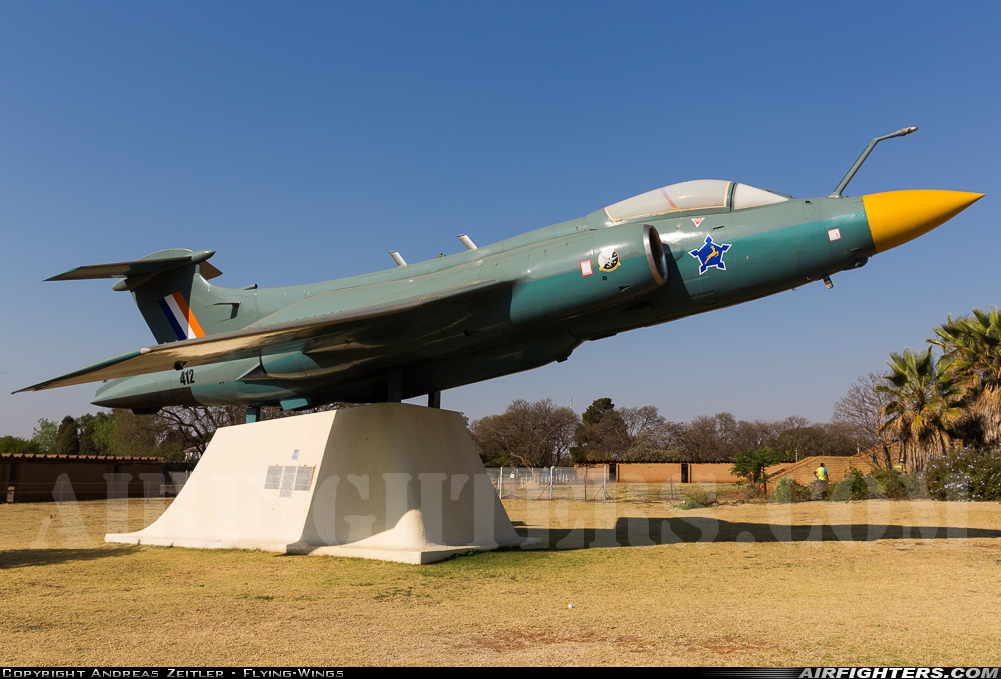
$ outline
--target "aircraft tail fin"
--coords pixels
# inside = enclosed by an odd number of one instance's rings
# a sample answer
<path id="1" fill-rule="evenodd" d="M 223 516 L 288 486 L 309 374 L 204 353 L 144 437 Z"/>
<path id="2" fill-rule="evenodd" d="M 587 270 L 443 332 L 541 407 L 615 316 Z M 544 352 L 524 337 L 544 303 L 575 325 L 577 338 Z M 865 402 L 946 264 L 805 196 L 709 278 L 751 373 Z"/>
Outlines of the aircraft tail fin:
<path id="1" fill-rule="evenodd" d="M 209 250 L 170 249 L 153 253 L 137 260 L 77 267 L 46 280 L 50 281 L 119 278 L 113 287 L 117 291 L 130 291 L 139 309 L 159 344 L 238 330 L 257 320 L 256 290 L 226 288 L 207 282 L 223 273 L 207 261 L 216 252 Z"/>

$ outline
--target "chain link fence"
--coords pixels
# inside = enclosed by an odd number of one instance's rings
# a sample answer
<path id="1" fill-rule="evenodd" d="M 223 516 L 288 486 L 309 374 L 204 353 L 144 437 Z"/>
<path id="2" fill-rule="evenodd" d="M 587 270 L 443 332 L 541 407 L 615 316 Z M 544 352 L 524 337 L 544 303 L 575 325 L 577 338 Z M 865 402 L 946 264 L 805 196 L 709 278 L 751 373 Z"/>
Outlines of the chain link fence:
<path id="1" fill-rule="evenodd" d="M 577 500 L 600 501 L 614 499 L 612 489 L 614 485 L 609 475 L 614 472 L 608 464 L 583 467 L 510 467 L 490 468 L 486 470 L 492 481 L 495 489 L 501 499 L 551 500 L 573 499 Z"/>

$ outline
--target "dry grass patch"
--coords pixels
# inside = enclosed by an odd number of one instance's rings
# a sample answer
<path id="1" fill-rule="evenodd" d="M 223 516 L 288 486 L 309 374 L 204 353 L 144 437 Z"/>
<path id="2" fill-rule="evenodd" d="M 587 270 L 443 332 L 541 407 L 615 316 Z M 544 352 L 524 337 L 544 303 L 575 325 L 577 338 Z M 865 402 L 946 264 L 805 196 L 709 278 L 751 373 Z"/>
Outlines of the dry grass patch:
<path id="1" fill-rule="evenodd" d="M 515 524 L 549 541 L 549 549 L 498 551 L 425 566 L 245 551 L 111 546 L 98 542 L 108 526 L 106 502 L 80 502 L 76 519 L 53 504 L 0 505 L 0 664 L 369 664 L 446 665 L 703 664 L 750 665 L 787 664 L 1001 665 L 1001 632 L 996 612 L 1001 604 L 1001 505 L 874 501 L 846 504 L 742 505 L 687 511 L 638 492 L 615 503 L 505 501 Z M 115 529 L 139 529 L 156 513 L 140 501 L 129 501 L 128 517 L 112 516 Z M 622 543 L 623 548 L 555 548 Z"/>

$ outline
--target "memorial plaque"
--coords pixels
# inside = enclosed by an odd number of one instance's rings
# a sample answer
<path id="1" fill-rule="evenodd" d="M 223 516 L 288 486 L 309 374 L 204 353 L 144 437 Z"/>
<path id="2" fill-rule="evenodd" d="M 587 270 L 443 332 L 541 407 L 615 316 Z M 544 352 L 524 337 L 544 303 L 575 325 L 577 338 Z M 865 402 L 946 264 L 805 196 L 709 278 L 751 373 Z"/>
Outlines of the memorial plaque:
<path id="1" fill-rule="evenodd" d="M 283 473 L 281 480 L 279 497 L 286 498 L 291 497 L 293 488 L 296 470 L 296 466 L 284 466 Z"/>
<path id="2" fill-rule="evenodd" d="M 294 485 L 294 490 L 299 491 L 308 491 L 310 487 L 315 467 L 311 466 L 301 466 L 297 468 Z"/>
<path id="3" fill-rule="evenodd" d="M 275 490 L 279 489 L 283 470 L 282 466 L 268 466 L 264 488 L 268 490 Z"/>

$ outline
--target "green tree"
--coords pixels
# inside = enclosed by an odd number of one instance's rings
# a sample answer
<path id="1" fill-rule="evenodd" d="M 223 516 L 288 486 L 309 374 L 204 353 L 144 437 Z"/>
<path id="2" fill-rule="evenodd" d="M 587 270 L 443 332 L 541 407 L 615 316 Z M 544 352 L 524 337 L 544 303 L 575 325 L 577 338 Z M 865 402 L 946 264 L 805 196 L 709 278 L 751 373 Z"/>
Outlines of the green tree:
<path id="1" fill-rule="evenodd" d="M 163 427 L 157 415 L 134 415 L 130 410 L 116 409 L 112 414 L 114 425 L 107 425 L 103 428 L 99 428 L 98 439 L 106 443 L 110 437 L 112 454 L 130 457 L 155 456 L 158 443 L 163 437 Z"/>
<path id="2" fill-rule="evenodd" d="M 936 336 L 930 342 L 941 347 L 951 362 L 949 369 L 955 379 L 964 388 L 970 409 L 980 424 L 985 441 L 990 444 L 1001 444 L 1001 311 L 993 305 L 988 312 L 975 307 L 971 316 L 953 320 L 950 315 L 947 322 L 934 330 Z"/>
<path id="3" fill-rule="evenodd" d="M 54 454 L 79 454 L 80 446 L 78 427 L 76 420 L 72 417 L 67 415 L 63 419 L 59 426 L 55 441 L 50 451 Z"/>
<path id="4" fill-rule="evenodd" d="M 613 409 L 605 412 L 597 423 L 578 425 L 573 456 L 576 461 L 599 461 L 623 459 L 630 448 L 631 442 L 626 424 L 618 412 Z"/>
<path id="5" fill-rule="evenodd" d="M 103 413 L 99 413 L 93 424 L 92 431 L 92 436 L 93 444 L 99 455 L 118 455 L 116 443 L 117 430 L 120 423 L 120 419 L 116 413 L 109 414 Z"/>
<path id="6" fill-rule="evenodd" d="M 891 353 L 888 363 L 892 372 L 885 378 L 887 383 L 879 386 L 877 390 L 888 395 L 890 399 L 884 408 L 884 421 L 881 428 L 900 444 L 903 458 L 911 472 L 923 472 L 931 454 L 943 455 L 949 447 L 951 440 L 950 431 L 963 415 L 965 405 L 962 396 L 962 390 L 950 376 L 952 357 L 944 356 L 935 362 L 930 347 L 924 351 L 904 350 L 901 354 Z"/>
<path id="7" fill-rule="evenodd" d="M 624 458 L 632 443 L 627 423 L 615 408 L 614 404 L 610 398 L 598 398 L 585 411 L 577 428 L 574 440 L 575 444 L 571 452 L 574 461 L 598 461 Z"/>
<path id="8" fill-rule="evenodd" d="M 97 448 L 93 439 L 94 432 L 95 416 L 89 413 L 85 413 L 78 418 L 76 418 L 78 431 L 79 449 L 79 454 L 84 455 L 98 455 Z"/>
<path id="9" fill-rule="evenodd" d="M 108 424 L 114 422 L 114 418 L 106 413 L 100 412 L 95 415 L 87 413 L 76 419 L 79 433 L 79 451 L 81 455 L 106 455 L 113 454 L 114 446 L 108 435 L 109 425 L 113 430 L 113 425 Z"/>
<path id="10" fill-rule="evenodd" d="M 0 438 L 0 453 L 12 453 L 16 454 L 37 453 L 42 451 L 36 442 L 13 436 L 4 436 Z"/>
<path id="11" fill-rule="evenodd" d="M 581 418 L 584 424 L 595 425 L 599 423 L 606 412 L 615 408 L 614 404 L 610 398 L 605 397 L 597 399 L 586 409 Z"/>
<path id="12" fill-rule="evenodd" d="M 743 477 L 756 492 L 760 483 L 763 494 L 767 495 L 767 467 L 782 462 L 782 456 L 768 449 L 749 450 L 740 451 L 735 455 L 734 464 L 731 470 L 732 475 Z"/>
<path id="13" fill-rule="evenodd" d="M 40 418 L 37 425 L 34 429 L 31 441 L 37 445 L 40 451 L 46 453 L 50 452 L 55 443 L 59 429 L 58 425 L 54 422 L 45 418 Z"/>

